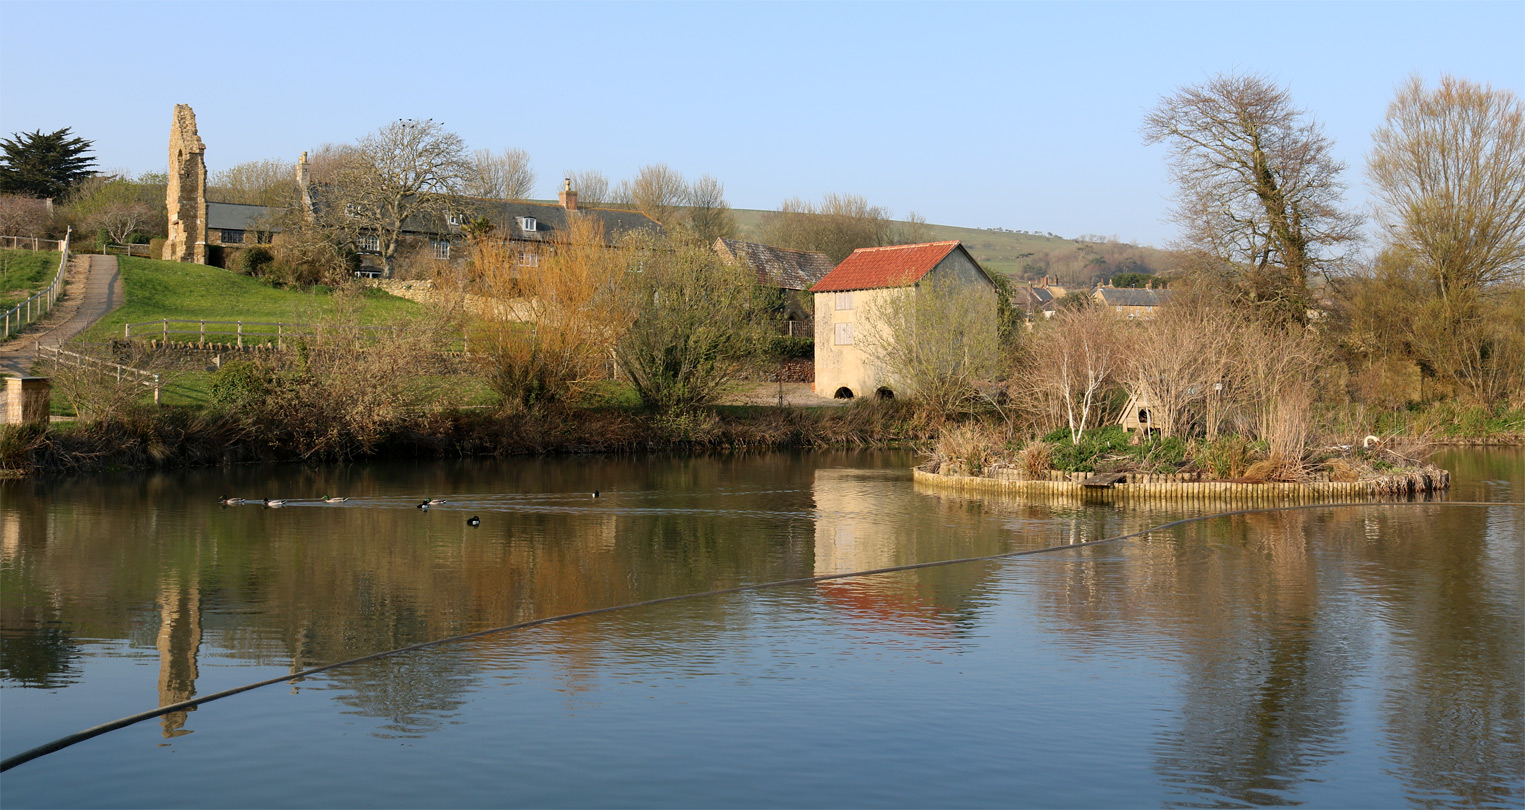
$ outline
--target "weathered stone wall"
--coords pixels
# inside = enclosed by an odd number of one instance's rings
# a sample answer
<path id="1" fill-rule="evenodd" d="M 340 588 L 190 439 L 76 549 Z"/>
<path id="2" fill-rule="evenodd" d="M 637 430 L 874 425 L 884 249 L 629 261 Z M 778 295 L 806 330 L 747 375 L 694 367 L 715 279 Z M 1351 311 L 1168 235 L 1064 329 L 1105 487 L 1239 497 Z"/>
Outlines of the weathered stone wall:
<path id="1" fill-rule="evenodd" d="M 169 143 L 169 160 L 166 198 L 168 211 L 169 233 L 162 258 L 166 260 L 206 264 L 206 170 L 204 158 L 205 147 L 197 131 L 195 116 L 191 106 L 180 104 L 175 107 Z"/>
<path id="2" fill-rule="evenodd" d="M 431 281 L 384 279 L 369 279 L 362 282 L 367 286 L 375 287 L 395 296 L 427 305 L 449 308 L 455 304 L 459 294 L 438 289 Z M 478 317 L 502 317 L 507 320 L 529 321 L 533 320 L 530 301 L 523 299 L 496 299 L 483 296 L 467 294 L 459 297 L 460 304 L 469 313 Z"/>

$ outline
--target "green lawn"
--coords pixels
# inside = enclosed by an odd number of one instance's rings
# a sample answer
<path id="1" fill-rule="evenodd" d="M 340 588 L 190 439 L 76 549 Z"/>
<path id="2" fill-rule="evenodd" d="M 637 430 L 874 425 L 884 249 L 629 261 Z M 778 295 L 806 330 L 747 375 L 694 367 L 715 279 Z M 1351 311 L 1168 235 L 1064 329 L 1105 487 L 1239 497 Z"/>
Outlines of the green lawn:
<path id="1" fill-rule="evenodd" d="M 335 295 L 327 288 L 314 288 L 308 291 L 278 289 L 256 279 L 213 267 L 139 258 L 119 257 L 125 295 L 125 304 L 96 323 L 83 337 L 93 342 L 123 337 L 123 324 L 169 319 L 275 322 L 309 324 L 328 319 L 336 309 Z M 417 303 L 369 289 L 365 293 L 359 317 L 363 323 L 377 325 L 422 313 L 422 307 Z"/>
<path id="2" fill-rule="evenodd" d="M 0 249 L 0 312 L 4 312 L 47 286 L 51 281 L 59 265 L 60 253 L 52 251 L 40 251 Z"/>

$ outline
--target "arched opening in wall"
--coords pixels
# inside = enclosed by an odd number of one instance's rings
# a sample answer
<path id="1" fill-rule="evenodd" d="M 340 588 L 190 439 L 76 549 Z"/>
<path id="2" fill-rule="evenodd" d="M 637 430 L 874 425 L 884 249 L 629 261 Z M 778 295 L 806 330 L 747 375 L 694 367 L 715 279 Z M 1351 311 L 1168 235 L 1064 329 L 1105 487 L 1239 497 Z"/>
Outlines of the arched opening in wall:
<path id="1" fill-rule="evenodd" d="M 880 386 L 875 392 L 876 399 L 883 400 L 891 400 L 895 399 L 895 395 L 893 391 L 887 387 Z"/>
<path id="2" fill-rule="evenodd" d="M 834 399 L 851 399 L 855 396 L 852 390 L 844 386 L 837 389 L 833 395 Z"/>
<path id="3" fill-rule="evenodd" d="M 1150 417 L 1148 409 L 1140 409 L 1138 412 L 1138 421 L 1140 426 L 1146 429 L 1150 427 Z"/>

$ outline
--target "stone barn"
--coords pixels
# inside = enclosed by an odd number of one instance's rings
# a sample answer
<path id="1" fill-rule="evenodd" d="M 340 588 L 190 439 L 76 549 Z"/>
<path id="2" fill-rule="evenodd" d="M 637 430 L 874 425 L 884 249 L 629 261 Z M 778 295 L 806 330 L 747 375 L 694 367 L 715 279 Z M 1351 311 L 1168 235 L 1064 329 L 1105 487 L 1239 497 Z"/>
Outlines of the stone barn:
<path id="1" fill-rule="evenodd" d="M 877 306 L 892 305 L 898 296 L 913 295 L 935 282 L 971 286 L 979 291 L 978 306 L 989 311 L 983 321 L 989 324 L 992 338 L 996 329 L 996 286 L 987 273 L 959 241 L 939 242 L 858 249 L 811 288 L 815 301 L 815 392 L 820 397 L 849 398 L 867 395 L 890 397 L 894 395 L 879 361 L 873 354 L 875 322 L 864 317 Z"/>

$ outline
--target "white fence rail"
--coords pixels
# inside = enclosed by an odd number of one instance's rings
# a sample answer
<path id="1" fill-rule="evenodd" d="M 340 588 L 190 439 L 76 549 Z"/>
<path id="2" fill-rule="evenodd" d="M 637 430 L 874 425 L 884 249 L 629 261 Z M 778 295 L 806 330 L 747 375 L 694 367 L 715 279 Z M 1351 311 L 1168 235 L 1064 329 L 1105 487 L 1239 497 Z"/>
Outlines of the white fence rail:
<path id="1" fill-rule="evenodd" d="M 155 405 L 160 403 L 162 387 L 160 374 L 109 361 L 102 360 L 64 349 L 58 346 L 50 347 L 44 346 L 39 343 L 37 347 L 37 356 L 39 360 L 49 355 L 57 365 L 71 364 L 78 368 L 92 368 L 104 374 L 114 374 L 119 383 L 125 379 L 152 388 Z"/>
<path id="2" fill-rule="evenodd" d="M 278 349 L 284 349 L 286 340 L 298 336 L 338 331 L 353 331 L 375 337 L 399 335 L 401 327 L 391 326 L 367 326 L 341 327 L 304 324 L 194 319 L 162 319 L 154 321 L 124 324 L 124 339 L 149 339 L 157 337 L 167 343 L 172 336 L 194 337 L 197 345 L 205 345 L 210 337 L 213 342 L 232 342 L 242 349 L 246 343 L 255 344 L 274 343 Z"/>
<path id="3" fill-rule="evenodd" d="M 47 288 L 35 294 L 4 313 L 3 320 L 3 331 L 0 331 L 0 340 L 7 340 L 16 333 L 52 309 L 63 287 L 63 281 L 70 255 L 69 244 L 72 228 L 63 241 L 31 239 L 33 243 L 52 243 L 61 254 L 58 268 L 52 281 Z M 23 237 L 0 237 L 0 247 L 4 247 L 3 240 L 27 239 Z"/>

